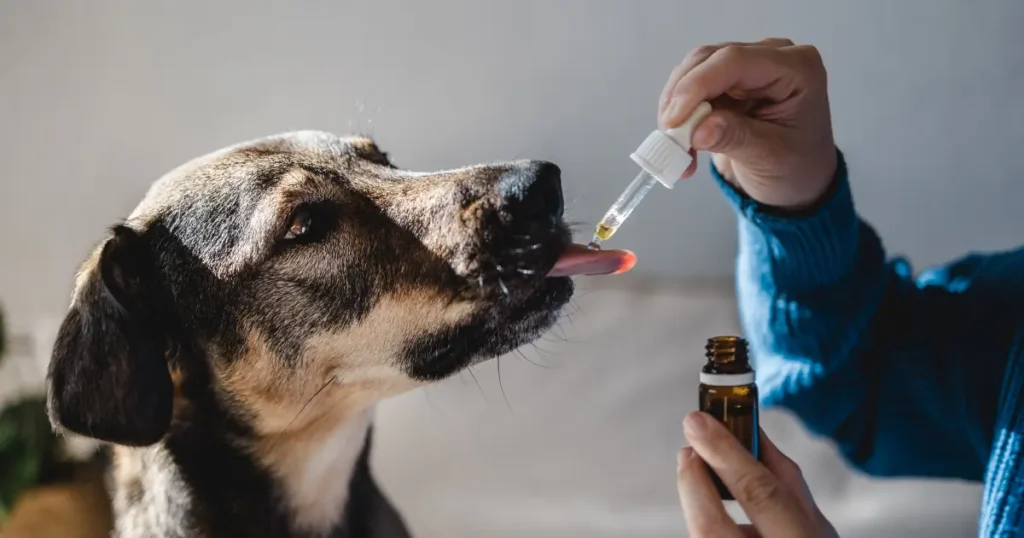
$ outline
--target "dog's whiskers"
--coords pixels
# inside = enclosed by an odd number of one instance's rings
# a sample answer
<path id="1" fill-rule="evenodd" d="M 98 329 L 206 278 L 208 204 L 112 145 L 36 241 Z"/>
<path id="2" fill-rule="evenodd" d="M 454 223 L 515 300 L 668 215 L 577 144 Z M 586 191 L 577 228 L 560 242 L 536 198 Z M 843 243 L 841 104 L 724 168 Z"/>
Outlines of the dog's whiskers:
<path id="1" fill-rule="evenodd" d="M 464 371 L 468 372 L 478 388 L 486 403 L 487 398 L 482 386 L 472 370 L 471 366 Z"/>
<path id="2" fill-rule="evenodd" d="M 510 249 L 511 252 L 518 254 L 522 254 L 540 249 L 543 245 L 540 243 L 536 243 L 523 247 Z"/>
<path id="3" fill-rule="evenodd" d="M 552 353 L 551 352 L 542 348 L 538 345 L 536 341 L 530 343 L 531 345 L 538 354 L 539 355 L 551 357 Z"/>
<path id="4" fill-rule="evenodd" d="M 577 329 L 573 317 L 574 313 L 564 313 L 559 316 L 559 323 L 562 321 L 567 321 L 572 327 L 575 332 Z"/>
<path id="5" fill-rule="evenodd" d="M 335 374 L 330 377 L 321 387 L 317 389 L 314 393 L 303 405 L 277 438 L 277 439 L 281 439 L 288 431 L 294 423 L 316 397 L 320 395 L 327 387 L 337 381 L 337 375 Z"/>
<path id="6" fill-rule="evenodd" d="M 540 364 L 528 358 L 522 350 L 517 348 L 515 351 L 521 358 L 537 367 L 549 369 L 553 369 L 555 367 Z"/>
<path id="7" fill-rule="evenodd" d="M 555 344 L 560 344 L 567 343 L 568 340 L 558 335 L 553 332 L 550 332 L 541 338 L 541 340 Z"/>
<path id="8" fill-rule="evenodd" d="M 569 342 L 569 339 L 565 331 L 564 327 L 559 324 L 555 324 L 552 328 L 551 332 L 554 333 L 557 331 L 559 337 L 562 342 Z"/>
<path id="9" fill-rule="evenodd" d="M 497 281 L 501 289 L 503 294 L 506 298 L 509 297 L 510 293 L 508 288 L 502 279 L 499 277 Z"/>
<path id="10" fill-rule="evenodd" d="M 501 359 L 499 356 L 496 360 L 497 375 L 501 392 L 506 405 L 510 411 L 514 414 L 514 411 L 511 406 L 504 389 L 502 380 L 501 369 Z"/>

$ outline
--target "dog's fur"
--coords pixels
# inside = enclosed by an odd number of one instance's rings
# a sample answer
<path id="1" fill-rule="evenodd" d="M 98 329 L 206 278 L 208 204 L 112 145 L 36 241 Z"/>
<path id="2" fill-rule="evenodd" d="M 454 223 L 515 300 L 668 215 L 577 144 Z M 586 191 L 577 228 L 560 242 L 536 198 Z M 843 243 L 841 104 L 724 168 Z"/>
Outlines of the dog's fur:
<path id="1" fill-rule="evenodd" d="M 245 143 L 193 160 L 158 180 L 124 224 L 116 225 L 80 270 L 71 304 L 56 342 L 49 373 L 49 414 L 57 428 L 108 442 L 113 448 L 111 479 L 117 537 L 407 537 L 402 520 L 374 484 L 368 465 L 371 411 L 378 400 L 446 377 L 478 361 L 497 356 L 534 339 L 553 324 L 574 289 L 569 278 L 544 278 L 571 235 L 562 221 L 562 197 L 558 167 L 544 162 L 503 163 L 429 174 L 401 171 L 369 138 L 341 138 L 321 132 L 296 132 Z"/>

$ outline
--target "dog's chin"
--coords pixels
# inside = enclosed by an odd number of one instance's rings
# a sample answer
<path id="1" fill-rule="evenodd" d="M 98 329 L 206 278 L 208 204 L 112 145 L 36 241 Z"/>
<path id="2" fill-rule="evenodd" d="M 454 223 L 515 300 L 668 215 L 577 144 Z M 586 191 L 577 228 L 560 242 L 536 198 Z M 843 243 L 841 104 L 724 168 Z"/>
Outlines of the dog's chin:
<path id="1" fill-rule="evenodd" d="M 406 348 L 406 373 L 414 379 L 421 381 L 437 381 L 448 377 L 470 366 L 501 356 L 536 340 L 557 323 L 562 309 L 573 296 L 574 284 L 569 277 L 542 278 L 527 290 L 517 289 L 503 300 L 490 302 L 468 323 L 419 338 Z"/>
<path id="2" fill-rule="evenodd" d="M 406 362 L 408 375 L 416 380 L 433 381 L 448 377 L 467 367 L 508 353 L 537 339 L 558 321 L 560 311 L 572 297 L 575 287 L 570 277 L 547 277 L 562 253 L 571 242 L 571 232 L 558 214 L 547 218 L 518 221 L 518 227 L 510 228 L 496 225 L 483 230 L 479 239 L 480 248 L 476 255 L 480 272 L 466 276 L 463 297 L 470 297 L 476 304 L 475 313 L 467 323 L 422 337 L 407 348 Z"/>
<path id="3" fill-rule="evenodd" d="M 510 352 L 537 339 L 557 323 L 562 309 L 569 301 L 573 295 L 574 285 L 571 279 L 567 277 L 547 278 L 515 309 L 503 320 L 494 337 L 484 345 L 476 359 L 470 362 L 475 364 Z"/>

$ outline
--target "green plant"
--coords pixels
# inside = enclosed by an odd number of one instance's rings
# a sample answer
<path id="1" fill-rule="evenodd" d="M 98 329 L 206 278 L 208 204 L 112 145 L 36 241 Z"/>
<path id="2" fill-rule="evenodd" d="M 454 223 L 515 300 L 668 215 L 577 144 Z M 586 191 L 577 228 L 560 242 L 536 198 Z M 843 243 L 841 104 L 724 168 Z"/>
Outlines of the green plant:
<path id="1" fill-rule="evenodd" d="M 0 409 L 0 525 L 4 522 L 18 496 L 25 490 L 47 479 L 59 465 L 59 438 L 53 433 L 46 414 L 44 396 L 33 396 L 15 402 Z M 2 364 L 5 337 L 2 313 L 0 313 L 0 364 Z"/>
<path id="2" fill-rule="evenodd" d="M 4 520 L 21 492 L 40 483 L 49 469 L 53 468 L 57 463 L 57 439 L 52 431 L 45 412 L 45 404 L 43 398 L 28 398 L 8 406 L 0 412 L 0 478 L 0 517 L 0 521 Z"/>

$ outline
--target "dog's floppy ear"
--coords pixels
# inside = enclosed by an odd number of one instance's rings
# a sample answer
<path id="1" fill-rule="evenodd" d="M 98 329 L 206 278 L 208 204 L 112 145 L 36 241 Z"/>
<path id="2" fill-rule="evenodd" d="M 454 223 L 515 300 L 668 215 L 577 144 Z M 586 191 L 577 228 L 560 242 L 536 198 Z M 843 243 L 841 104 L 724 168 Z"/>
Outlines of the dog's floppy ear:
<path id="1" fill-rule="evenodd" d="M 116 444 L 142 446 L 158 442 L 169 428 L 172 413 L 173 387 L 165 356 L 167 335 L 161 332 L 163 317 L 169 310 L 162 302 L 166 301 L 151 247 L 146 239 L 128 226 L 117 226 L 90 268 L 86 267 L 79 280 L 72 304 L 59 330 L 48 372 L 48 412 L 54 427 Z"/>

